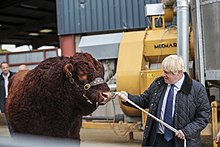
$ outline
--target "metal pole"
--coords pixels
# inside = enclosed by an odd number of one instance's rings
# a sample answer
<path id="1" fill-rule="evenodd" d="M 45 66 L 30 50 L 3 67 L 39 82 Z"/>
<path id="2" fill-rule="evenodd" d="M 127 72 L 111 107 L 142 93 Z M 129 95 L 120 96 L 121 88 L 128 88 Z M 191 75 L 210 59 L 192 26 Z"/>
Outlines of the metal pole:
<path id="1" fill-rule="evenodd" d="M 177 34 L 178 32 L 177 41 L 177 54 L 182 57 L 185 64 L 186 73 L 187 72 L 189 72 L 189 5 L 188 0 L 177 0 Z"/>
<path id="2" fill-rule="evenodd" d="M 205 76 L 204 69 L 205 69 L 204 62 L 204 55 L 203 44 L 202 35 L 203 37 L 202 32 L 202 27 L 201 22 L 202 24 L 201 13 L 200 4 L 200 0 L 196 0 L 196 20 L 197 24 L 195 28 L 197 29 L 196 32 L 197 32 L 196 36 L 197 40 L 196 39 L 197 46 L 199 65 L 199 69 L 200 73 L 199 78 L 201 79 L 199 79 L 201 83 L 205 86 L 205 79 L 204 74 Z"/>

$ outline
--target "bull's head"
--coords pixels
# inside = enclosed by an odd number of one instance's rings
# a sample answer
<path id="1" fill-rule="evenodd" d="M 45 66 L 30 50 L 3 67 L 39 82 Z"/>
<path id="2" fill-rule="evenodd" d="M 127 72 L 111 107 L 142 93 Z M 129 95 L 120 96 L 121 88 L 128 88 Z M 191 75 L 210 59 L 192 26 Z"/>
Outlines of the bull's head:
<path id="1" fill-rule="evenodd" d="M 100 62 L 96 60 L 89 54 L 81 53 L 79 53 L 75 56 L 78 56 L 78 58 L 74 59 L 74 63 L 66 64 L 64 67 L 64 72 L 66 73 L 66 77 L 68 78 L 70 83 L 79 90 L 82 97 L 83 101 L 90 105 L 101 105 L 105 104 L 112 99 L 112 95 L 107 84 L 103 81 L 104 75 L 104 68 L 101 62 Z"/>

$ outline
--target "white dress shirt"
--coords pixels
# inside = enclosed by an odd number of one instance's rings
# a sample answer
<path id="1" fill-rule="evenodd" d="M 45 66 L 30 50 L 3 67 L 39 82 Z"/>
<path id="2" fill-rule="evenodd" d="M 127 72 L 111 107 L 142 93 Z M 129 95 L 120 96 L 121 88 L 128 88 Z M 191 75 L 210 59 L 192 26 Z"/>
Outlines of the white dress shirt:
<path id="1" fill-rule="evenodd" d="M 3 74 L 2 73 L 4 80 L 5 94 L 5 98 L 7 98 L 8 94 L 8 86 L 10 73 L 8 71 L 8 74 L 6 76 Z"/>
<path id="2" fill-rule="evenodd" d="M 176 95 L 179 90 L 180 90 L 184 80 L 185 76 L 183 73 L 183 76 L 178 82 L 174 84 L 174 93 L 173 104 L 172 113 L 172 117 L 173 117 L 175 109 L 175 105 Z M 171 87 L 171 84 L 168 84 L 164 97 L 161 110 L 160 117 L 161 120 L 164 120 L 164 117 L 166 105 L 168 94 Z M 158 133 L 163 134 L 164 134 L 165 127 L 161 124 L 159 123 Z"/>

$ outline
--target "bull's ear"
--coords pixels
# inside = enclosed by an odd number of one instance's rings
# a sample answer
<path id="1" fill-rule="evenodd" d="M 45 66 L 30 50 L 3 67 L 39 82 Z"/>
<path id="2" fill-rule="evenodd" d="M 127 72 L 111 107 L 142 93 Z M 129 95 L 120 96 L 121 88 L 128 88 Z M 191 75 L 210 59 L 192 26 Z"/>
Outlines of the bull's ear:
<path id="1" fill-rule="evenodd" d="M 73 67 L 71 64 L 66 64 L 63 69 L 63 70 L 66 74 L 67 77 L 72 77 Z"/>

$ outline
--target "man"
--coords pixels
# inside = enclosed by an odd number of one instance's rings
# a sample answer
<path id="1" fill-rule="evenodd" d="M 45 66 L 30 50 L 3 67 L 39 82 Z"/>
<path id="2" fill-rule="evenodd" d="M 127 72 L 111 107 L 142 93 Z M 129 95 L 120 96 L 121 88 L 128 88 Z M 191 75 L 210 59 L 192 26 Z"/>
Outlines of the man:
<path id="1" fill-rule="evenodd" d="M 6 100 L 8 93 L 8 86 L 9 80 L 13 75 L 14 73 L 10 71 L 10 70 L 9 66 L 7 62 L 2 62 L 1 64 L 1 68 L 2 72 L 0 76 L 0 107 L 1 113 L 5 113 L 5 106 Z M 11 132 L 12 134 L 12 130 L 9 124 L 8 126 L 10 134 Z M 7 117 L 6 120 L 7 122 Z"/>
<path id="2" fill-rule="evenodd" d="M 18 67 L 18 71 L 27 70 L 28 70 L 26 65 L 24 64 L 23 64 Z"/>
<path id="3" fill-rule="evenodd" d="M 175 133 L 171 131 L 150 117 L 148 117 L 146 124 L 142 146 L 144 147 L 148 146 L 173 147 L 182 147 L 185 139 L 188 147 L 201 147 L 200 134 L 201 130 L 205 128 L 208 123 L 210 116 L 210 106 L 206 91 L 203 85 L 196 81 L 191 79 L 185 71 L 184 73 L 184 63 L 181 57 L 179 57 L 176 55 L 170 55 L 164 59 L 162 63 L 163 75 L 155 80 L 150 86 L 143 94 L 139 95 L 132 95 L 124 91 L 119 92 L 119 96 L 120 96 L 125 98 L 123 104 L 133 107 L 125 100 L 128 99 L 132 101 L 138 105 L 143 108 L 149 108 L 149 113 L 159 118 L 179 131 Z"/>

